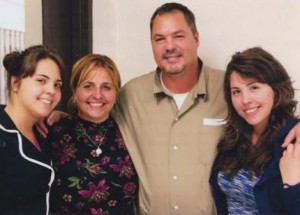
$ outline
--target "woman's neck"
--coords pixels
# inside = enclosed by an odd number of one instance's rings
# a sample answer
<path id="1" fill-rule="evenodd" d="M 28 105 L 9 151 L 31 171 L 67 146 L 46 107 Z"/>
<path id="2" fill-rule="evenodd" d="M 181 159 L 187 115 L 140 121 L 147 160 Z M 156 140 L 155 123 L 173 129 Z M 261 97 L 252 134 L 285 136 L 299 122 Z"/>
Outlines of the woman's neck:
<path id="1" fill-rule="evenodd" d="M 255 133 L 253 133 L 252 136 L 252 145 L 256 145 L 260 136 Z"/>
<path id="2" fill-rule="evenodd" d="M 267 129 L 268 123 L 267 125 L 267 121 L 264 123 L 260 123 L 260 125 L 257 125 L 253 127 L 252 140 L 252 144 L 255 145 L 263 134 Z"/>

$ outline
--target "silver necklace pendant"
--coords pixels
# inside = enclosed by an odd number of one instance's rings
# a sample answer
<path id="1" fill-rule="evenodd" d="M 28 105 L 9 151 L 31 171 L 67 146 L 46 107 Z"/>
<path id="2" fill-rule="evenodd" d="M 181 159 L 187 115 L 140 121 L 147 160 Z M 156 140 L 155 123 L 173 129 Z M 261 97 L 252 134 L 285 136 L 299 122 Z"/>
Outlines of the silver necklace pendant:
<path id="1" fill-rule="evenodd" d="M 99 156 L 102 152 L 103 151 L 99 148 L 96 149 L 96 154 Z"/>
<path id="2" fill-rule="evenodd" d="M 102 149 L 99 147 L 102 145 L 103 141 L 106 136 L 107 130 L 108 132 L 109 127 L 107 128 L 102 137 L 100 140 L 100 143 L 99 144 L 95 144 L 95 143 L 92 138 L 88 135 L 86 131 L 80 123 L 79 124 L 80 128 L 81 128 L 85 135 L 90 141 L 93 145 L 97 147 L 95 151 L 97 158 L 101 153 L 102 155 Z M 92 153 L 94 151 L 93 149 Z"/>

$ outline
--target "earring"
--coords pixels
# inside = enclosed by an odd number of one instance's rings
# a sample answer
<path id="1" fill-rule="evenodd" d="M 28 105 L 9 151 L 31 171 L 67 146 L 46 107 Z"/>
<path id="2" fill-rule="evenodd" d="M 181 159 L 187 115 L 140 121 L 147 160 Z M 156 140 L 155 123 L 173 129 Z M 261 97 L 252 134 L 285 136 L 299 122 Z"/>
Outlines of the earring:
<path id="1" fill-rule="evenodd" d="M 77 100 L 73 95 L 72 100 L 73 105 L 76 109 L 77 105 Z"/>

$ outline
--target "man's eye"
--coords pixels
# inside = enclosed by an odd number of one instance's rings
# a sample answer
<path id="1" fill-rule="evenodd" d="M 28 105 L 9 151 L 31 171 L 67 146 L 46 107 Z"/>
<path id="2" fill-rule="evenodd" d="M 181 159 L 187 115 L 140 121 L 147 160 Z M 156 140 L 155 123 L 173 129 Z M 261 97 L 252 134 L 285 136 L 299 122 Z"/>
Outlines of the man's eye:
<path id="1" fill-rule="evenodd" d="M 163 38 L 155 38 L 154 42 L 155 40 L 155 42 L 159 42 L 163 40 Z"/>

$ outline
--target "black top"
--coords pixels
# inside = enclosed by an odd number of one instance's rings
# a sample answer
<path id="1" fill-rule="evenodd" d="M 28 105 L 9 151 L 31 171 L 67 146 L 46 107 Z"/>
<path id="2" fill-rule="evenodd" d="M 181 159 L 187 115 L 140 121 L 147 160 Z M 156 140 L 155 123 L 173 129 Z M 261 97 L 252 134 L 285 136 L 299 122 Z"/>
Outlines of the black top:
<path id="1" fill-rule="evenodd" d="M 134 204 L 137 198 L 138 186 L 137 174 L 134 167 L 117 124 L 111 116 L 105 121 L 101 123 L 94 123 L 82 119 L 77 115 L 72 115 L 63 119 L 50 128 L 49 140 L 53 148 L 53 166 L 56 172 L 56 177 L 51 190 L 51 211 L 55 213 L 64 214 L 94 214 L 119 215 L 134 214 Z M 97 147 L 100 143 L 101 154 L 96 153 Z"/>
<path id="2" fill-rule="evenodd" d="M 51 170 L 47 168 L 33 162 L 41 162 L 43 164 L 49 165 L 50 163 L 49 148 L 45 142 L 40 136 L 36 130 L 35 131 L 37 139 L 41 147 L 41 152 L 25 137 L 20 133 L 20 140 L 18 140 L 17 129 L 13 122 L 1 106 L 0 109 L 0 214 L 27 215 L 33 215 L 46 214 L 46 194 L 49 190 L 48 184 L 50 180 Z M 10 134 L 7 129 L 15 132 Z M 32 163 L 28 159 L 34 159 Z M 20 155 L 23 150 L 24 155 Z"/>

